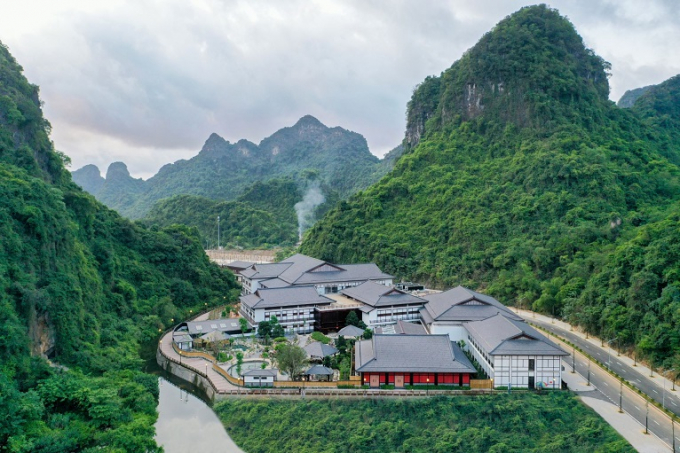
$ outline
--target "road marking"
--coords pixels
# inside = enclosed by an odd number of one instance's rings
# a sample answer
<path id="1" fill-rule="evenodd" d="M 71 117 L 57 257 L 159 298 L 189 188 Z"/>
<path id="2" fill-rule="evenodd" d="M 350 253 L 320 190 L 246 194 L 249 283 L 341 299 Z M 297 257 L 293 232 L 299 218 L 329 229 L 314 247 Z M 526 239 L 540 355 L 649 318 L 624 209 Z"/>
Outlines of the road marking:
<path id="1" fill-rule="evenodd" d="M 609 385 L 605 382 L 603 382 L 605 386 L 606 384 L 607 386 Z"/>
<path id="2" fill-rule="evenodd" d="M 652 389 L 652 391 L 658 394 L 658 391 L 654 389 Z"/>
<path id="3" fill-rule="evenodd" d="M 660 426 L 659 422 L 655 420 L 653 420 L 656 424 Z"/>
<path id="4" fill-rule="evenodd" d="M 640 410 L 640 408 L 636 406 L 634 406 L 639 412 Z"/>

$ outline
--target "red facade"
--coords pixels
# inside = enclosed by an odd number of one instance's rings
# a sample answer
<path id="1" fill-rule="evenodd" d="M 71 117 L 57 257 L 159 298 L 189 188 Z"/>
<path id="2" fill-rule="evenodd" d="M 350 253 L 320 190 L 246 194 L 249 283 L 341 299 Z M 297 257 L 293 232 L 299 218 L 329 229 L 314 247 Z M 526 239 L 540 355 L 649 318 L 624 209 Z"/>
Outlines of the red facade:
<path id="1" fill-rule="evenodd" d="M 390 372 L 386 373 L 368 373 L 362 373 L 362 380 L 365 385 L 377 386 L 376 383 L 381 385 L 388 384 L 394 384 L 399 381 L 403 376 L 403 385 L 451 385 L 455 386 L 462 385 L 469 385 L 470 381 L 470 373 L 402 373 L 398 372 L 394 373 Z"/>

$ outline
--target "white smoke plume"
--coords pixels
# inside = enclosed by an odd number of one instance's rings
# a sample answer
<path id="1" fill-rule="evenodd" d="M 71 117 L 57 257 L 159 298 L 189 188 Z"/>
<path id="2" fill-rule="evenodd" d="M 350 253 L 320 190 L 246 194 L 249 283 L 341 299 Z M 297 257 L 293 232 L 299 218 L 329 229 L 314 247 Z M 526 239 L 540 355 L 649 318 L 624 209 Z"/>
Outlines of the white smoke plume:
<path id="1" fill-rule="evenodd" d="M 302 201 L 295 204 L 295 208 L 298 220 L 298 232 L 300 239 L 305 231 L 315 223 L 315 208 L 325 202 L 325 198 L 320 188 L 318 180 L 314 182 L 310 183 L 304 196 Z"/>

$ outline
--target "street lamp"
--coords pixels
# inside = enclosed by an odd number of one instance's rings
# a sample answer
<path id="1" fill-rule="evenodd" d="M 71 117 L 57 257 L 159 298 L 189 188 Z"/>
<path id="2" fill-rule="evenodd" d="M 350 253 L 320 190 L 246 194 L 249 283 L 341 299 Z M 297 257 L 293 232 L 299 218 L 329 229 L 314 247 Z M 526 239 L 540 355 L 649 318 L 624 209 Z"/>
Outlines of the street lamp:
<path id="1" fill-rule="evenodd" d="M 589 356 L 588 358 L 588 364 L 587 381 L 587 386 L 590 386 L 590 370 L 591 360 Z"/>
<path id="2" fill-rule="evenodd" d="M 575 373 L 575 346 L 573 346 L 572 357 L 572 370 L 571 372 L 572 374 Z"/>
<path id="3" fill-rule="evenodd" d="M 607 367 L 610 371 L 611 369 L 611 364 L 610 366 L 611 358 L 611 343 L 616 340 L 618 339 L 616 337 L 612 339 L 608 341 L 607 340 L 608 348 L 608 358 Z"/>
<path id="4" fill-rule="evenodd" d="M 428 376 L 427 381 L 426 392 L 426 396 L 429 396 L 429 383 L 430 381 Z"/>
<path id="5" fill-rule="evenodd" d="M 646 403 L 646 407 L 645 424 L 645 434 L 649 434 L 648 431 L 648 420 L 649 406 L 649 402 L 647 399 Z"/>
<path id="6" fill-rule="evenodd" d="M 623 381 L 620 381 L 620 389 L 619 406 L 619 413 L 623 413 L 622 406 L 622 393 Z"/>

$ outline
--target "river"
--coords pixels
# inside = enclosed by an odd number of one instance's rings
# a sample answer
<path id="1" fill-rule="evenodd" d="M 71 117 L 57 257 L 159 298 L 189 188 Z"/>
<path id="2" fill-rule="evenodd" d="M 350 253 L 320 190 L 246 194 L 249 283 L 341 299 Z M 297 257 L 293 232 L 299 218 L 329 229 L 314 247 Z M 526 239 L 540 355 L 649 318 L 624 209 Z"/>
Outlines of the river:
<path id="1" fill-rule="evenodd" d="M 244 453 L 231 439 L 215 413 L 207 403 L 207 398 L 196 388 L 191 384 L 167 373 L 156 364 L 155 354 L 157 344 L 154 342 L 143 346 L 142 351 L 142 357 L 145 363 L 144 371 L 158 376 L 160 392 L 158 410 L 159 416 L 155 425 L 156 431 L 156 442 L 163 447 L 166 453 L 185 453 L 189 451 L 203 451 L 219 453 Z"/>
<path id="2" fill-rule="evenodd" d="M 228 435 L 219 419 L 210 407 L 202 400 L 185 389 L 190 385 L 179 387 L 163 377 L 159 377 L 160 394 L 158 407 L 159 417 L 156 423 L 156 440 L 158 444 L 164 447 L 165 453 L 185 453 L 189 451 L 208 451 L 218 453 L 243 453 Z"/>

